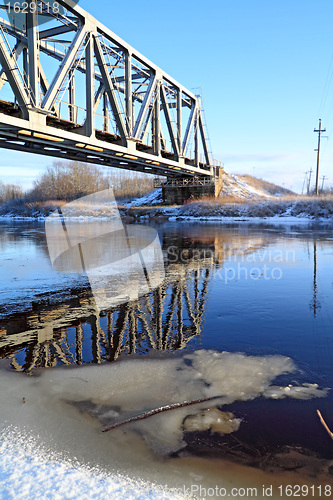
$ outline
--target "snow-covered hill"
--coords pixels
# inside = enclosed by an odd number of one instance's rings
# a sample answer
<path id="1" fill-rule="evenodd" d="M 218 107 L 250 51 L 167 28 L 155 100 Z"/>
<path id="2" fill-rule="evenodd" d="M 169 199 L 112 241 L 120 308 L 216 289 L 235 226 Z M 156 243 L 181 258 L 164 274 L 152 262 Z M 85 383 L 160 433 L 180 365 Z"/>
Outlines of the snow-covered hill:
<path id="1" fill-rule="evenodd" d="M 221 196 L 233 197 L 239 199 L 271 198 L 276 196 L 280 196 L 286 194 L 294 194 L 282 187 L 254 177 L 249 175 L 239 176 L 241 175 L 229 174 L 225 173 L 223 179 L 223 187 L 221 192 Z"/>

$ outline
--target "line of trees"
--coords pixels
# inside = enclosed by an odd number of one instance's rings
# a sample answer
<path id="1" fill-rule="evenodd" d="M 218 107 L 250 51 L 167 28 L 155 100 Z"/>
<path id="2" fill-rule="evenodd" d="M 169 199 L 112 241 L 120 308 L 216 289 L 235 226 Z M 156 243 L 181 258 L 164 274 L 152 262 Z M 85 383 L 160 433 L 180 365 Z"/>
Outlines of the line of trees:
<path id="1" fill-rule="evenodd" d="M 13 184 L 6 184 L 1 181 L 0 182 L 0 203 L 4 203 L 11 200 L 21 198 L 24 196 L 21 186 Z"/>
<path id="2" fill-rule="evenodd" d="M 95 192 L 112 187 L 117 200 L 134 198 L 141 196 L 153 190 L 153 175 L 138 173 L 130 171 L 123 171 L 114 168 L 102 169 L 90 164 L 74 161 L 54 161 L 38 179 L 34 181 L 33 189 L 23 193 L 21 187 L 13 184 L 5 184 L 0 181 L 0 203 L 4 203 L 10 200 L 22 198 L 32 202 L 42 202 L 52 200 L 61 200 L 70 201 Z"/>

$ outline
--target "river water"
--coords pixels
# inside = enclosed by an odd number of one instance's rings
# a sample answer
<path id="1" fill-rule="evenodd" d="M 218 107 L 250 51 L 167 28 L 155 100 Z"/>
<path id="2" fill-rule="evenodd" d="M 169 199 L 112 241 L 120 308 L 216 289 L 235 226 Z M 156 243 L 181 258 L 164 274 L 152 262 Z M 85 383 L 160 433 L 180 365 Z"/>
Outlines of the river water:
<path id="1" fill-rule="evenodd" d="M 306 496 L 313 499 L 331 495 L 332 481 L 332 439 L 319 418 L 318 409 L 329 427 L 333 429 L 332 393 L 333 381 L 333 247 L 332 226 L 236 222 L 232 224 L 171 222 L 155 224 L 162 250 L 165 277 L 155 282 L 150 291 L 137 298 L 132 295 L 133 280 L 125 281 L 126 265 L 118 269 L 117 281 L 122 283 L 122 298 L 105 309 L 97 309 L 90 272 L 69 272 L 67 267 L 59 271 L 51 265 L 43 222 L 1 222 L 0 227 L 0 375 L 1 449 L 0 462 L 1 498 L 106 498 L 170 498 L 267 497 Z M 166 410 L 142 419 L 133 421 L 103 433 L 101 429 L 162 407 Z"/>

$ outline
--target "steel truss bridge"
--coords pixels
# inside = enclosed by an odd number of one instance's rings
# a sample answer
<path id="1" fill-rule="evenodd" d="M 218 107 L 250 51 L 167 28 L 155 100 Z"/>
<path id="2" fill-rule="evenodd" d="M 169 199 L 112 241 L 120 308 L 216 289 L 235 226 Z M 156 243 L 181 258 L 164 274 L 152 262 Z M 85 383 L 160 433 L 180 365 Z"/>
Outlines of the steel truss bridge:
<path id="1" fill-rule="evenodd" d="M 0 21 L 0 138 L 0 147 L 10 149 L 87 162 L 172 177 L 185 177 L 216 178 L 220 166 L 212 162 L 201 99 L 188 90 L 70 0 L 47 1 L 38 0 L 19 12 L 13 1 L 8 0 L 7 5 L 3 5 Z"/>

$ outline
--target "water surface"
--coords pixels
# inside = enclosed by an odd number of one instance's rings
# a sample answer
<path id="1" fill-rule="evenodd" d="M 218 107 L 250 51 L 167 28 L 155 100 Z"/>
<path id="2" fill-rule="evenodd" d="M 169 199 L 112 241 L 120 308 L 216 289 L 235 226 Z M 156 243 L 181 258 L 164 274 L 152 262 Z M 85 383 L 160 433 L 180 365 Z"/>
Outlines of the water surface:
<path id="1" fill-rule="evenodd" d="M 1 261 L 0 266 L 0 356 L 9 360 L 11 370 L 2 373 L 6 385 L 18 386 L 15 372 L 41 373 L 39 390 L 56 415 L 58 411 L 68 412 L 68 429 L 72 417 L 92 426 L 91 444 L 101 454 L 100 466 L 113 470 L 117 447 L 122 447 L 126 431 L 132 438 L 125 445 L 133 450 L 133 462 L 128 469 L 142 477 L 157 457 L 163 459 L 170 478 L 177 467 L 198 472 L 204 465 L 200 461 L 188 466 L 187 460 L 213 460 L 216 466 L 222 460 L 258 471 L 269 457 L 288 453 L 290 458 L 266 462 L 275 475 L 297 468 L 290 454 L 300 452 L 299 467 L 306 477 L 305 456 L 325 460 L 332 459 L 332 441 L 320 422 L 316 410 L 319 409 L 332 429 L 332 392 L 324 390 L 333 387 L 332 352 L 333 244 L 332 227 L 309 225 L 300 226 L 240 223 L 230 224 L 205 224 L 169 223 L 156 225 L 163 250 L 166 277 L 162 284 L 143 297 L 100 312 L 96 309 L 86 274 L 60 273 L 52 268 L 49 260 L 43 223 L 5 223 L 0 224 Z M 223 391 L 223 398 L 210 406 L 231 414 L 241 422 L 237 431 L 220 433 L 204 427 L 184 433 L 184 423 L 190 414 L 204 412 L 210 407 L 208 402 L 182 412 L 176 410 L 137 423 L 118 432 L 115 446 L 109 451 L 102 449 L 102 440 L 97 434 L 105 424 L 165 404 L 206 395 L 220 395 L 213 390 Z M 70 453 L 72 448 L 82 461 L 97 460 L 93 452 L 64 444 L 60 436 L 67 436 L 65 428 L 55 432 L 55 423 L 52 428 L 58 439 L 57 451 Z M 105 391 L 100 392 L 101 382 L 116 374 L 112 367 L 120 366 L 127 381 L 121 388 L 115 381 L 108 391 L 114 394 L 112 409 Z M 68 385 L 68 373 L 72 379 L 87 379 L 92 388 L 100 376 L 94 393 L 74 384 Z M 67 398 L 67 404 L 49 396 L 51 378 Z M 25 386 L 26 374 L 19 381 L 34 401 L 37 378 L 33 378 L 35 387 Z M 110 366 L 110 373 L 89 371 L 92 365 Z M 157 429 L 163 429 L 170 446 L 164 449 Z M 51 431 L 40 415 L 41 435 Z M 17 402 L 3 412 L 9 420 Z M 143 373 L 142 380 L 136 372 L 137 363 L 143 363 L 138 373 Z M 74 367 L 72 372 L 60 371 L 63 366 Z M 197 386 L 191 390 L 192 378 L 198 378 Z M 152 467 L 152 475 L 157 482 L 161 480 Z M 331 482 L 326 463 L 325 481 Z M 119 468 L 130 460 L 125 454 Z M 135 391 L 146 404 L 136 401 Z M 230 384 L 221 384 L 230 375 Z M 146 465 L 139 469 L 140 459 Z M 202 471 L 203 481 L 209 476 Z M 38 420 L 38 411 L 33 418 Z"/>

